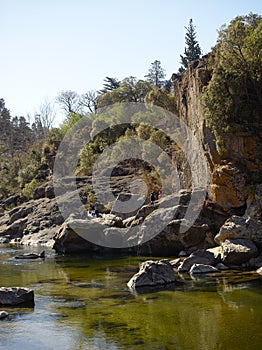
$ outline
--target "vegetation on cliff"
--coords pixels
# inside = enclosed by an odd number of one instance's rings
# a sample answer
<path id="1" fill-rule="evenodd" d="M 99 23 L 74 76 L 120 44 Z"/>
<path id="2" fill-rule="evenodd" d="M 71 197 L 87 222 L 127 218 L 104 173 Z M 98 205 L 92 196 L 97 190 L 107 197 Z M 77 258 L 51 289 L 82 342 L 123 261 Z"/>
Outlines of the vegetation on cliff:
<path id="1" fill-rule="evenodd" d="M 250 15 L 237 17 L 231 21 L 229 25 L 221 28 L 216 45 L 213 49 L 210 55 L 210 67 L 213 72 L 211 80 L 205 89 L 203 96 L 203 102 L 205 106 L 205 115 L 208 125 L 215 135 L 220 152 L 223 153 L 223 138 L 230 132 L 234 132 L 257 133 L 261 128 L 262 98 L 262 17 L 254 14 L 248 14 Z"/>

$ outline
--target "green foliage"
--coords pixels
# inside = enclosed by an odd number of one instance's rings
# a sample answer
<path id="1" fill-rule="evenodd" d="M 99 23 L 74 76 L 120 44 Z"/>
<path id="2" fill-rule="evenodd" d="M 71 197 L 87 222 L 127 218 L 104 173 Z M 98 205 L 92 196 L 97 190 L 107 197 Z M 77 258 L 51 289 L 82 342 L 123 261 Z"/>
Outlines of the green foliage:
<path id="1" fill-rule="evenodd" d="M 142 80 L 137 80 L 135 77 L 131 76 L 122 80 L 119 87 L 112 90 L 101 95 L 97 99 L 97 104 L 98 108 L 102 108 L 116 103 L 127 102 L 144 102 L 146 95 L 153 87 L 149 82 Z"/>
<path id="2" fill-rule="evenodd" d="M 26 198 L 27 199 L 31 199 L 33 198 L 33 194 L 36 188 L 40 186 L 41 182 L 40 184 L 36 179 L 32 179 L 30 183 L 26 184 L 26 186 L 24 188 L 21 192 L 22 196 Z"/>
<path id="3" fill-rule="evenodd" d="M 186 46 L 184 51 L 184 55 L 180 55 L 181 61 L 182 66 L 180 67 L 179 72 L 182 73 L 187 69 L 189 63 L 201 57 L 201 50 L 198 42 L 196 39 L 196 33 L 195 28 L 193 24 L 193 20 L 191 19 L 190 19 L 188 27 L 185 27 L 186 31 L 185 40 Z"/>
<path id="4" fill-rule="evenodd" d="M 172 95 L 165 90 L 156 87 L 153 89 L 146 95 L 145 102 L 148 107 L 150 107 L 153 105 L 159 106 L 160 107 L 171 112 L 175 112 L 177 111 L 176 100 L 175 96 Z"/>
<path id="5" fill-rule="evenodd" d="M 251 14 L 247 16 L 237 17 L 231 21 L 228 27 L 224 26 L 220 31 L 217 46 L 213 49 L 214 59 L 212 79 L 204 90 L 203 95 L 203 101 L 205 109 L 205 117 L 208 125 L 215 135 L 221 148 L 223 145 L 223 138 L 225 133 L 238 131 L 245 132 L 257 131 L 261 126 L 260 116 L 262 111 L 262 59 L 261 55 L 262 49 L 262 18 L 256 15 Z"/>

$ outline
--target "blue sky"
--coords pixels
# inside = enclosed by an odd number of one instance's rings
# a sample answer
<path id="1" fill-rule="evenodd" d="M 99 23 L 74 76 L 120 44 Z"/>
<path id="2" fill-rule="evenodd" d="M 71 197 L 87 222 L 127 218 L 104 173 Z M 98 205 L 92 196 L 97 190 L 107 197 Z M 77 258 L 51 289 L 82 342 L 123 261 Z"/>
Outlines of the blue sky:
<path id="1" fill-rule="evenodd" d="M 152 62 L 156 59 L 160 60 L 168 78 L 179 69 L 180 54 L 184 51 L 185 28 L 192 17 L 197 33 L 197 38 L 203 53 L 207 53 L 216 42 L 218 29 L 236 16 L 246 14 L 250 12 L 262 14 L 262 0 L 222 0 L 218 1 L 174 0 L 108 0 L 0 0 L 0 19 L 1 64 L 0 97 L 5 99 L 6 105 L 10 110 L 12 115 L 33 115 L 46 98 L 52 101 L 61 90 L 74 90 L 81 94 L 89 90 L 101 89 L 105 76 L 116 77 L 120 79 L 132 75 L 142 79 Z M 58 110 L 56 120 L 61 120 L 62 116 Z"/>

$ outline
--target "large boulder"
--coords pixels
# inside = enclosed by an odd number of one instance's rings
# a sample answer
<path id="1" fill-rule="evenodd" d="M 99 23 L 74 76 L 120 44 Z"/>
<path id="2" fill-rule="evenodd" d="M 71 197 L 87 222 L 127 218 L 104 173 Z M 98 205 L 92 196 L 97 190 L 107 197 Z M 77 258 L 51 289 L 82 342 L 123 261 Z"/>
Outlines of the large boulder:
<path id="1" fill-rule="evenodd" d="M 237 239 L 241 238 L 242 239 L 249 239 L 259 245 L 262 245 L 262 221 L 255 220 L 250 217 L 246 216 L 236 216 L 234 215 L 226 221 L 220 229 L 219 233 L 215 237 L 215 241 L 219 244 L 230 238 Z"/>
<path id="2" fill-rule="evenodd" d="M 126 235 L 128 231 L 128 228 L 111 227 L 106 225 L 107 221 L 102 218 L 76 219 L 72 218 L 65 222 L 57 233 L 54 238 L 55 243 L 53 247 L 56 251 L 64 254 L 81 253 L 102 253 L 109 252 L 113 253 L 114 248 L 122 248 L 126 246 Z"/>
<path id="3" fill-rule="evenodd" d="M 16 287 L 6 288 L 7 287 L 4 287 L 0 288 L 0 305 L 11 305 L 24 304 L 33 305 L 34 303 L 34 292 L 32 289 Z"/>
<path id="4" fill-rule="evenodd" d="M 252 258 L 257 256 L 258 254 L 258 250 L 256 246 L 251 240 L 245 239 L 226 239 L 221 246 L 222 248 L 221 261 L 227 265 L 242 265 L 240 264 L 245 263 L 248 261 Z"/>
<path id="5" fill-rule="evenodd" d="M 136 289 L 142 287 L 152 287 L 162 285 L 164 285 L 175 282 L 175 278 L 173 268 L 168 260 L 164 260 L 156 261 L 149 260 L 141 264 L 139 272 L 134 275 L 129 281 L 126 285 L 131 289 Z"/>

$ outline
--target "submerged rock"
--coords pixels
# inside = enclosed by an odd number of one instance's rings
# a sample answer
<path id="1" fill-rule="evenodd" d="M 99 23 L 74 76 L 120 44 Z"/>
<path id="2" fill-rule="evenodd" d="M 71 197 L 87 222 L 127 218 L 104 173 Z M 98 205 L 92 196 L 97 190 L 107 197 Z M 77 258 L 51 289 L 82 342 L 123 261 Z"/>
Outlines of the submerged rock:
<path id="1" fill-rule="evenodd" d="M 41 259 L 45 258 L 45 251 L 43 251 L 39 254 L 32 253 L 26 254 L 24 254 L 16 256 L 15 255 L 15 259 L 34 259 L 43 258 Z"/>
<path id="2" fill-rule="evenodd" d="M 34 304 L 34 292 L 32 289 L 17 287 L 5 288 L 7 287 L 1 287 L 0 290 L 0 305 L 9 305 L 26 304 L 30 304 L 30 305 Z"/>
<path id="3" fill-rule="evenodd" d="M 141 264 L 139 272 L 134 275 L 129 281 L 126 285 L 131 289 L 135 289 L 141 287 L 150 287 L 155 286 L 164 285 L 175 282 L 175 278 L 173 268 L 168 260 L 164 260 L 156 261 L 148 260 Z"/>

